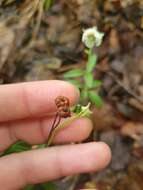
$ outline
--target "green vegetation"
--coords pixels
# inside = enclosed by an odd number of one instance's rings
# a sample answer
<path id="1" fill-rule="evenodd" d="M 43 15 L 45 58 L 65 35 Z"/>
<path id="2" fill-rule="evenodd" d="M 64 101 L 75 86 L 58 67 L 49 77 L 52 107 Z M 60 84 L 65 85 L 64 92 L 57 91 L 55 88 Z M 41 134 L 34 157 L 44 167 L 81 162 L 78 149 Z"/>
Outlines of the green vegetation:
<path id="1" fill-rule="evenodd" d="M 52 6 L 54 0 L 44 0 L 44 9 L 47 10 Z"/>
<path id="2" fill-rule="evenodd" d="M 80 89 L 81 93 L 81 101 L 84 102 L 87 100 L 89 100 L 97 106 L 97 107 L 101 107 L 103 103 L 102 99 L 101 98 L 98 94 L 96 90 L 98 90 L 100 86 L 103 83 L 99 80 L 95 80 L 94 77 L 94 70 L 97 63 L 97 56 L 92 53 L 92 51 L 88 51 L 88 61 L 85 69 L 74 69 L 64 74 L 64 78 L 75 85 Z"/>
<path id="3" fill-rule="evenodd" d="M 95 68 L 97 63 L 97 55 L 94 54 L 93 49 L 94 46 L 98 46 L 97 47 L 101 45 L 104 34 L 99 32 L 96 27 L 92 27 L 94 28 L 90 28 L 84 31 L 82 38 L 83 43 L 84 43 L 87 48 L 85 52 L 86 52 L 88 56 L 88 60 L 86 66 L 86 68 L 80 69 L 74 69 L 69 71 L 64 74 L 64 78 L 79 88 L 81 92 L 81 102 L 85 102 L 90 101 L 99 108 L 100 107 L 103 105 L 103 102 L 101 98 L 98 94 L 98 90 L 102 83 L 100 80 L 95 80 L 94 75 Z"/>

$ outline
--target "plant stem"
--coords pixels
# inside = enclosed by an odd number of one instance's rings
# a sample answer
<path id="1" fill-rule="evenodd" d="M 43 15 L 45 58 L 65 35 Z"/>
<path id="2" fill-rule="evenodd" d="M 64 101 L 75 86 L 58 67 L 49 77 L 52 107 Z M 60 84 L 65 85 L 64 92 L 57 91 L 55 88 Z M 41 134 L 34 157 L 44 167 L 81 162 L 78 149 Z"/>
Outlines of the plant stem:
<path id="1" fill-rule="evenodd" d="M 92 53 L 92 48 L 91 48 L 89 49 L 88 50 L 88 59 L 86 67 L 86 72 L 88 69 L 88 64 L 90 60 L 90 56 L 91 56 L 93 52 Z"/>
<path id="2" fill-rule="evenodd" d="M 46 146 L 48 146 L 52 143 L 53 139 L 55 136 L 59 131 L 60 130 L 70 125 L 70 123 L 79 118 L 89 116 L 87 115 L 91 114 L 91 111 L 89 110 L 90 104 L 90 102 L 87 106 L 83 107 L 81 112 L 72 116 L 64 121 L 54 128 L 51 135 L 50 134 L 50 138 L 49 138 Z"/>

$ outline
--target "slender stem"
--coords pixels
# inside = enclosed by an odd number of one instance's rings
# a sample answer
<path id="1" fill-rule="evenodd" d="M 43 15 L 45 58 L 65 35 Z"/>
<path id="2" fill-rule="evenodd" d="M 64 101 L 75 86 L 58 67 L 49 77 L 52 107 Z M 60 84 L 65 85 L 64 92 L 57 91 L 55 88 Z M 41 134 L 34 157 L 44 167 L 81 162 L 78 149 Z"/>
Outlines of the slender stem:
<path id="1" fill-rule="evenodd" d="M 93 49 L 91 48 L 89 49 L 88 50 L 88 59 L 86 67 L 86 71 L 87 71 L 89 62 L 90 61 L 90 57 L 92 54 Z"/>
<path id="2" fill-rule="evenodd" d="M 55 136 L 59 131 L 60 130 L 66 127 L 66 126 L 70 126 L 68 125 L 75 120 L 75 119 L 87 116 L 88 114 L 88 117 L 90 113 L 91 115 L 90 109 L 89 111 L 90 102 L 87 106 L 83 107 L 80 113 L 75 114 L 69 118 L 65 120 L 61 123 L 56 126 L 53 130 L 50 137 L 49 138 L 47 144 L 47 146 L 50 146 L 51 142 L 52 144 L 53 139 Z"/>
<path id="3" fill-rule="evenodd" d="M 48 136 L 47 142 L 48 142 L 51 136 L 53 129 L 54 131 L 56 120 L 57 122 L 58 114 L 57 112 L 54 119 L 54 120 L 52 124 L 52 126 L 50 130 L 50 132 Z"/>
<path id="4" fill-rule="evenodd" d="M 52 132 L 49 138 L 48 137 L 48 141 L 47 146 L 48 146 L 52 143 L 53 139 L 59 130 L 67 126 L 73 121 L 77 118 L 78 118 L 78 115 L 75 115 L 66 120 L 62 122 L 62 123 L 57 126 L 56 127 Z"/>
<path id="5" fill-rule="evenodd" d="M 58 126 L 61 120 L 61 117 L 59 115 L 58 120 L 58 121 L 53 128 L 53 130 Z"/>

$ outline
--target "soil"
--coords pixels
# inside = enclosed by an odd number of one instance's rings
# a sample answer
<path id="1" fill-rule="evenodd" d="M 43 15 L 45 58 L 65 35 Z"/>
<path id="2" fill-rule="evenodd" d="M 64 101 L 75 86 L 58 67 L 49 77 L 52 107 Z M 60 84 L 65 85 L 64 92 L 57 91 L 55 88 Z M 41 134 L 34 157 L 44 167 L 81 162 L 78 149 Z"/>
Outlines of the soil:
<path id="1" fill-rule="evenodd" d="M 74 0 L 68 1 L 64 0 L 54 1 L 47 11 L 43 9 L 43 1 L 37 0 L 18 0 L 0 1 L 0 80 L 1 84 L 29 81 L 42 80 L 59 79 L 63 80 L 63 73 L 73 68 L 83 68 L 86 64 L 86 57 L 84 51 L 84 46 L 81 41 L 81 37 L 83 29 L 97 25 L 101 32 L 105 33 L 104 41 L 101 47 L 93 49 L 97 53 L 99 57 L 95 73 L 95 79 L 100 79 L 103 83 L 99 92 L 105 103 L 101 110 L 93 106 L 93 116 L 94 130 L 88 141 L 104 141 L 112 148 L 112 160 L 110 166 L 101 172 L 68 177 L 54 182 L 57 186 L 57 189 L 73 190 L 80 189 L 117 190 L 143 190 L 143 92 L 143 0 Z"/>

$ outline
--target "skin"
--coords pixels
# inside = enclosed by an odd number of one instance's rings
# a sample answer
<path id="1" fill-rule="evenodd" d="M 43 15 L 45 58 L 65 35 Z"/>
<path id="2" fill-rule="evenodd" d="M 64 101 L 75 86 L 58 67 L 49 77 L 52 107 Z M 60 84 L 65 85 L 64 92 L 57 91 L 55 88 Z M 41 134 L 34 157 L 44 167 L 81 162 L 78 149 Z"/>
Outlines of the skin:
<path id="1" fill-rule="evenodd" d="M 2 152 L 12 144 L 19 140 L 23 140 L 31 144 L 37 144 L 44 143 L 47 139 L 56 109 L 54 101 L 57 96 L 62 95 L 69 98 L 71 105 L 74 105 L 79 100 L 79 93 L 77 89 L 69 83 L 55 80 L 56 81 L 45 81 L 24 83 L 0 86 L 0 152 Z M 52 147 L 38 150 L 34 150 L 21 153 L 8 155 L 0 158 L 0 187 L 3 187 L 3 190 L 17 190 L 22 188 L 28 184 L 35 184 L 59 178 L 64 176 L 87 172 L 98 171 L 107 166 L 111 158 L 111 153 L 109 148 L 104 142 L 93 142 L 74 145 L 65 145 L 59 146 L 59 145 Z M 82 118 L 75 121 L 69 126 L 58 133 L 54 140 L 54 144 L 67 144 L 71 142 L 80 142 L 88 137 L 92 129 L 92 124 L 90 120 L 86 118 Z"/>

